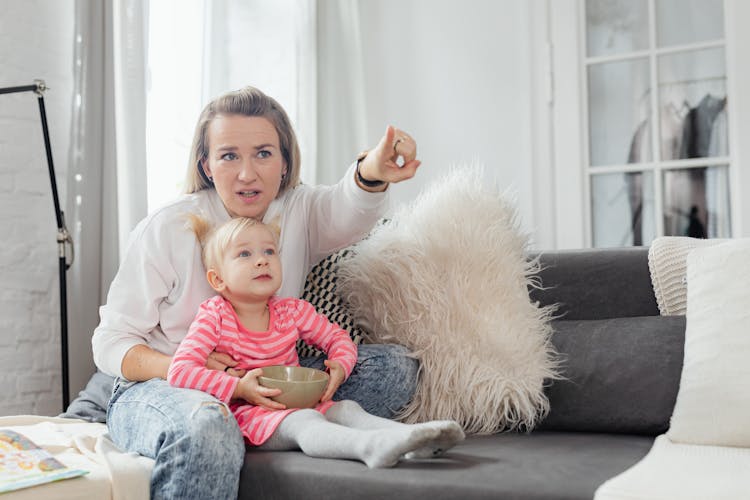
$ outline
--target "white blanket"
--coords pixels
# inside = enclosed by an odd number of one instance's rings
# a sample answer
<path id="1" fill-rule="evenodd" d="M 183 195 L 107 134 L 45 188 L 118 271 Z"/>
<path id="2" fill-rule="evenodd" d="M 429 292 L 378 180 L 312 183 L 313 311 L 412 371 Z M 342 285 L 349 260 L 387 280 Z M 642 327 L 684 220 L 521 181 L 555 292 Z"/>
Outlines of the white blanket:
<path id="1" fill-rule="evenodd" d="M 31 487 L 2 495 L 2 500 L 29 500 L 41 498 L 53 498 L 57 500 L 100 499 L 125 500 L 141 500 L 149 498 L 149 486 L 153 460 L 135 454 L 120 451 L 108 437 L 106 425 L 73 419 L 24 415 L 18 416 L 0 417 L 0 428 L 10 429 L 23 434 L 39 446 L 47 450 L 67 467 L 91 471 L 84 476 Z"/>
<path id="2" fill-rule="evenodd" d="M 750 498 L 750 449 L 744 448 L 683 444 L 670 441 L 665 434 L 657 437 L 649 453 L 639 462 L 624 472 L 601 485 L 595 495 L 595 500 L 690 500 L 694 499 L 731 500 Z"/>

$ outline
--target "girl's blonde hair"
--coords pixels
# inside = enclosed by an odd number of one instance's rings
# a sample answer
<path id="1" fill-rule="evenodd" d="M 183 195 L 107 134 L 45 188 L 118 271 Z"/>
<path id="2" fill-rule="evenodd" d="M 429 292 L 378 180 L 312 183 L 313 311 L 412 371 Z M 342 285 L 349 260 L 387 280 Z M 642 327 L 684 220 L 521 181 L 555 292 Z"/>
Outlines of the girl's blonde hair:
<path id="1" fill-rule="evenodd" d="M 206 219 L 194 214 L 188 214 L 189 224 L 196 236 L 202 247 L 202 260 L 206 269 L 220 270 L 222 260 L 227 250 L 239 232 L 249 227 L 260 226 L 267 228 L 277 244 L 279 239 L 279 230 L 275 225 L 267 224 L 252 218 L 242 217 L 236 217 L 217 227 L 213 227 Z"/>
<path id="2" fill-rule="evenodd" d="M 209 151 L 208 136 L 209 125 L 219 115 L 239 115 L 251 117 L 262 117 L 268 119 L 274 126 L 279 138 L 281 153 L 286 165 L 286 174 L 282 178 L 277 197 L 300 183 L 300 168 L 301 162 L 299 146 L 290 121 L 285 111 L 278 102 L 255 87 L 248 86 L 241 89 L 224 94 L 214 99 L 205 106 L 198 120 L 194 134 L 185 183 L 185 193 L 193 193 L 213 186 L 203 169 L 202 163 L 206 160 Z"/>

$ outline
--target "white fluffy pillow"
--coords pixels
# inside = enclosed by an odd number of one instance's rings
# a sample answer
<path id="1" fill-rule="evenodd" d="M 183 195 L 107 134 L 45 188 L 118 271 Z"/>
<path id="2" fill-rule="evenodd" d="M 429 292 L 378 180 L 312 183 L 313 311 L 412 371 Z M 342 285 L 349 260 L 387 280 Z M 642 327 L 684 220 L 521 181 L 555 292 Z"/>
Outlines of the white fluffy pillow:
<path id="1" fill-rule="evenodd" d="M 750 239 L 737 239 L 720 245 L 692 250 L 687 259 L 687 321 L 683 370 L 678 395 L 667 435 L 672 441 L 693 444 L 750 447 L 750 392 L 747 387 L 750 375 Z"/>
<path id="2" fill-rule="evenodd" d="M 350 306 L 355 319 L 368 331 L 371 341 L 398 343 L 408 347 L 421 362 L 420 381 L 414 398 L 405 410 L 402 419 L 410 423 L 432 419 L 455 419 L 470 433 L 492 433 L 509 429 L 531 429 L 548 410 L 548 402 L 543 392 L 544 380 L 558 377 L 554 351 L 549 341 L 551 308 L 542 308 L 530 301 L 527 289 L 539 265 L 524 258 L 528 238 L 519 232 L 516 210 L 497 190 L 488 187 L 481 168 L 457 168 L 429 187 L 411 204 L 400 209 L 391 220 L 354 248 L 354 255 L 339 265 L 339 291 Z"/>

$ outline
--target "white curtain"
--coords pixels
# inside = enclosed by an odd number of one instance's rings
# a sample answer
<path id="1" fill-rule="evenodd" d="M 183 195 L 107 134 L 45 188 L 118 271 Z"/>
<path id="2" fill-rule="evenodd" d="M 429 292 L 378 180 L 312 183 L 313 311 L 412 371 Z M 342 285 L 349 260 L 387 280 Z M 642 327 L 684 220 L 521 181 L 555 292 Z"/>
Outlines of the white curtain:
<path id="1" fill-rule="evenodd" d="M 146 214 L 145 193 L 144 88 L 143 27 L 143 3 L 138 1 L 92 2 L 85 0 L 77 0 L 75 6 L 74 72 L 75 80 L 70 147 L 67 210 L 67 224 L 75 245 L 75 259 L 68 273 L 68 310 L 70 357 L 70 385 L 73 395 L 84 386 L 95 369 L 92 359 L 90 337 L 98 322 L 98 307 L 105 301 L 109 285 L 117 269 L 121 251 L 134 224 Z"/>
<path id="2" fill-rule="evenodd" d="M 116 224 L 118 232 L 118 254 L 122 256 L 130 232 L 147 213 L 146 152 L 146 76 L 147 66 L 148 2 L 139 0 L 114 0 L 113 5 L 113 14 L 114 96 L 116 160 L 117 218 Z"/>
<path id="3" fill-rule="evenodd" d="M 361 150 L 373 144 L 379 138 L 367 138 L 366 133 L 367 108 L 365 103 L 364 58 L 361 38 L 359 4 L 356 0 L 323 0 L 318 2 L 317 27 L 318 58 L 317 127 L 317 179 L 319 183 L 330 184 L 338 181 L 347 167 Z"/>

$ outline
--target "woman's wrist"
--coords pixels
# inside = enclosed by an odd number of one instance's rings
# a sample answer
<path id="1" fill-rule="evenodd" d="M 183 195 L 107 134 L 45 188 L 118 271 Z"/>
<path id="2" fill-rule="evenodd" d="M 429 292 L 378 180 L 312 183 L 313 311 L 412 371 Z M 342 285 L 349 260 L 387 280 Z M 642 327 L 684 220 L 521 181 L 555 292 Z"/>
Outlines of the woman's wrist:
<path id="1" fill-rule="evenodd" d="M 362 175 L 360 168 L 362 163 L 367 156 L 368 151 L 364 151 L 358 155 L 356 163 L 355 174 L 355 183 L 362 189 L 369 192 L 381 192 L 387 190 L 388 183 L 381 180 L 374 180 L 368 179 Z"/>

